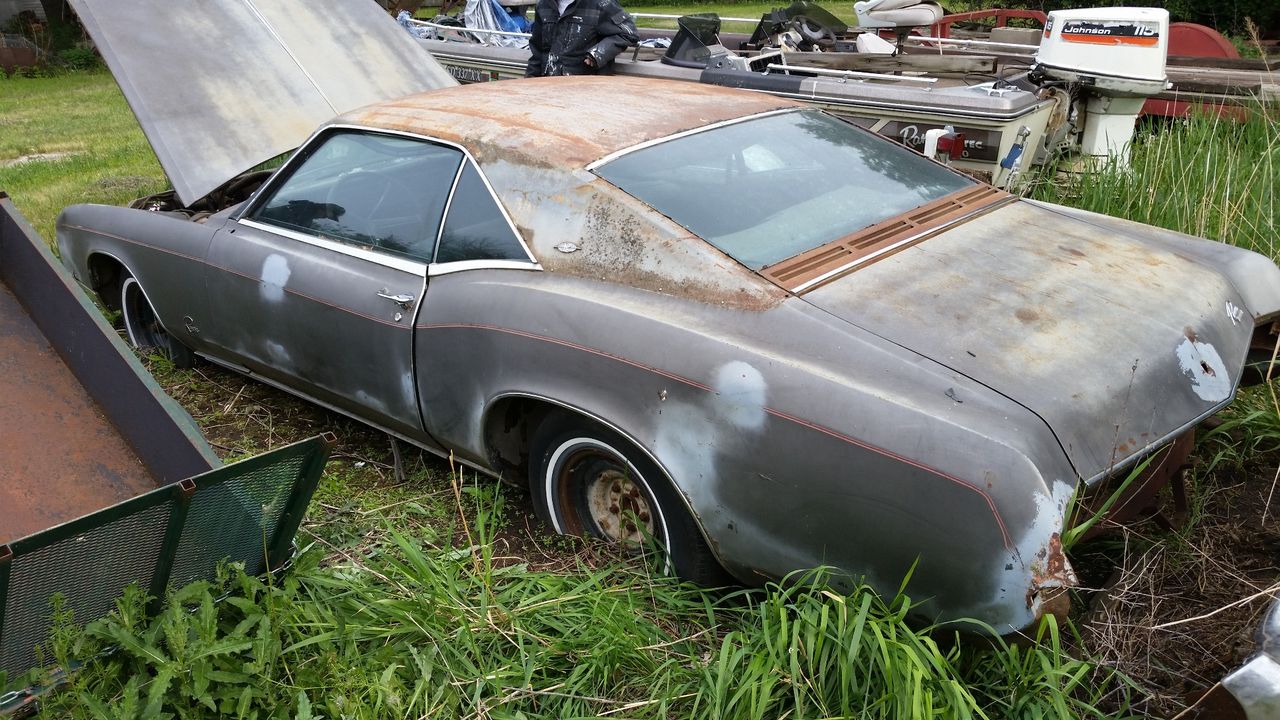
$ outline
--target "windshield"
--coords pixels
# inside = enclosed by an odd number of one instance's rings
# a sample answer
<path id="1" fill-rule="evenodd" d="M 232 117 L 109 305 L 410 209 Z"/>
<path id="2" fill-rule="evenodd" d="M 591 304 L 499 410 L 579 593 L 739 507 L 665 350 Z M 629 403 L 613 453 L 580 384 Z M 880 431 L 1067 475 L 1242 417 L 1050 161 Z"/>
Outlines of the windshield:
<path id="1" fill-rule="evenodd" d="M 596 174 L 638 198 L 749 267 L 757 270 L 840 238 L 976 183 L 910 150 L 819 111 L 800 111 L 762 117 L 703 131 L 631 152 L 596 168 Z"/>

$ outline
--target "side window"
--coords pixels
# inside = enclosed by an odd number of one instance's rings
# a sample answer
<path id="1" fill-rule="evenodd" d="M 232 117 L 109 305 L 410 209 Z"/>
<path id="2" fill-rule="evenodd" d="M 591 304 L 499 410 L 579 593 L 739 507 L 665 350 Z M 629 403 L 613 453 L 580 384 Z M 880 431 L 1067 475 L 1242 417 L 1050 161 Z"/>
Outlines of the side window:
<path id="1" fill-rule="evenodd" d="M 253 220 L 424 262 L 430 262 L 448 194 L 463 154 L 456 149 L 407 138 L 359 132 L 336 132 L 321 140 L 285 181 L 250 215 Z"/>
<path id="2" fill-rule="evenodd" d="M 529 261 L 528 256 L 473 163 L 467 162 L 462 171 L 445 222 L 434 262 L 443 263 L 467 260 L 508 260 Z"/>

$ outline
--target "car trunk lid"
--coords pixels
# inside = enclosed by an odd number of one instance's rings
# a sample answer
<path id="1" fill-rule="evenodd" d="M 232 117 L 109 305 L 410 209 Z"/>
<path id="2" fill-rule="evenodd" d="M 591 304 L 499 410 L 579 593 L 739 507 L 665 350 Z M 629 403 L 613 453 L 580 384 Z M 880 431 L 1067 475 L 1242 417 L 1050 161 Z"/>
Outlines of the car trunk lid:
<path id="1" fill-rule="evenodd" d="M 70 0 L 117 81 L 182 202 L 189 205 L 243 171 L 299 146 L 321 122 L 358 107 L 413 93 L 457 84 L 448 73 L 374 2 L 343 0 L 228 0 L 224 2 L 173 2 L 169 0 Z"/>
<path id="2" fill-rule="evenodd" d="M 1117 234 L 1055 212 L 1050 206 L 1014 201 L 801 293 L 809 303 L 945 365 L 1001 393 L 1038 414 L 1052 429 L 1079 474 L 1088 481 L 1105 475 L 1225 404 L 1233 393 L 1252 328 L 1248 320 L 1231 311 L 1244 305 L 1229 281 L 1219 273 L 1136 232 Z"/>

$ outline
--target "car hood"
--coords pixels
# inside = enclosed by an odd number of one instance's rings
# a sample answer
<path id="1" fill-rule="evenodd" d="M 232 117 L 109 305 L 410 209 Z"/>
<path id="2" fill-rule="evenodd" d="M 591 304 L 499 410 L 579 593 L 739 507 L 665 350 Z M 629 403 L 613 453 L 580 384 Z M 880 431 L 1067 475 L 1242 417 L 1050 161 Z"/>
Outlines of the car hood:
<path id="1" fill-rule="evenodd" d="M 226 0 L 222 2 L 174 2 L 170 0 L 70 0 L 112 72 L 181 200 L 189 205 L 239 173 L 300 145 L 318 125 L 334 116 L 365 105 L 413 93 L 457 84 L 422 47 L 371 0 Z"/>
<path id="2" fill-rule="evenodd" d="M 1243 302 L 1229 280 L 1212 267 L 1183 254 L 1139 228 L 1123 232 L 1108 231 L 1055 211 L 1053 206 L 1015 202 L 962 224 L 801 295 L 807 302 L 970 377 L 1033 411 L 1048 424 L 1082 479 L 1095 480 L 1126 464 L 1228 402 L 1234 392 L 1253 325 Z"/>

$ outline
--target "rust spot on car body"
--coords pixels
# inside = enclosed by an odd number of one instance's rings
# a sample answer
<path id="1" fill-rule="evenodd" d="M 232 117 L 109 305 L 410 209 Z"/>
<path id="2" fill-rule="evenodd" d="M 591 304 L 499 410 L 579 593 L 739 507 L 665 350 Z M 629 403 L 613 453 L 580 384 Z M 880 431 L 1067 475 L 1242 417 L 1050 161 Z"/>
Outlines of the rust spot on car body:
<path id="1" fill-rule="evenodd" d="M 789 107 L 800 107 L 799 103 L 759 93 L 752 94 L 695 83 L 676 83 L 613 76 L 579 77 L 534 78 L 515 83 L 481 83 L 416 94 L 363 108 L 341 116 L 334 122 L 421 134 L 465 145 L 482 163 L 499 159 L 533 167 L 573 169 L 635 145 L 713 123 Z M 555 85 L 555 93 L 547 93 L 547 85 Z"/>
<path id="2" fill-rule="evenodd" d="M 1032 581 L 1026 593 L 1026 605 L 1030 610 L 1039 600 L 1039 609 L 1037 620 L 1045 614 L 1052 614 L 1062 619 L 1066 618 L 1070 608 L 1069 588 L 1077 584 L 1076 577 L 1067 560 L 1062 545 L 1060 533 L 1055 532 L 1050 535 L 1048 544 L 1040 549 L 1031 566 Z"/>
<path id="3" fill-rule="evenodd" d="M 600 179 L 573 187 L 562 193 L 565 214 L 578 220 L 564 223 L 551 216 L 532 214 L 519 224 L 536 230 L 538 241 L 529 243 L 547 271 L 610 282 L 732 309 L 759 312 L 776 307 L 789 297 L 785 292 L 640 201 Z M 553 245 L 567 241 L 580 248 L 572 253 L 555 252 Z M 512 213 L 519 216 L 524 207 L 515 207 Z"/>

